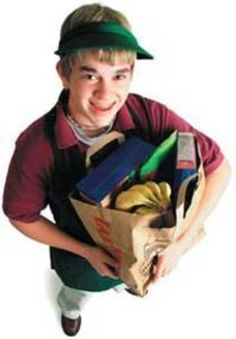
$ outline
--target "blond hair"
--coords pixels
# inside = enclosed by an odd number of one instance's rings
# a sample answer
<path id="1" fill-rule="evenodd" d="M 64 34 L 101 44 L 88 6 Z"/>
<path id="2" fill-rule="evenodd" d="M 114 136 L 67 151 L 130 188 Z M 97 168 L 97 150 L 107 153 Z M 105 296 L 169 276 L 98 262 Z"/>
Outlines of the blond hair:
<path id="1" fill-rule="evenodd" d="M 131 30 L 131 26 L 129 22 L 125 16 L 120 12 L 109 7 L 105 6 L 96 3 L 94 4 L 84 5 L 78 8 L 68 15 L 62 25 L 60 35 L 61 40 L 70 32 L 77 28 L 80 24 L 86 24 L 92 22 L 113 22 L 119 24 L 129 30 Z M 92 51 L 87 49 L 83 49 L 85 50 L 80 50 L 74 53 L 63 56 L 60 61 L 61 65 L 64 75 L 68 77 L 70 76 L 72 67 L 76 59 L 84 60 L 88 54 L 93 54 L 98 61 L 107 63 L 114 64 L 118 61 L 130 63 L 134 63 L 136 56 L 136 52 L 124 50 L 101 49 Z"/>

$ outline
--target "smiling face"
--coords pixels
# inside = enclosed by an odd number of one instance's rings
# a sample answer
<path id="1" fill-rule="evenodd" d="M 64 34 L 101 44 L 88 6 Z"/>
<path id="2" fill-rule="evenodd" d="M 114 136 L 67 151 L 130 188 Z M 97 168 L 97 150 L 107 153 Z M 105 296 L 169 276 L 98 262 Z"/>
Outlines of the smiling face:
<path id="1" fill-rule="evenodd" d="M 65 89 L 69 90 L 69 99 L 68 104 L 69 112 L 76 121 L 83 126 L 88 126 L 96 128 L 106 127 L 113 119 L 126 100 L 128 95 L 129 90 L 132 77 L 133 67 L 133 63 L 125 63 L 117 58 L 118 59 L 115 64 L 111 64 L 99 61 L 94 54 L 88 53 L 84 59 L 77 58 L 72 67 L 72 71 L 69 77 L 66 77 L 63 73 L 59 62 L 57 68 L 59 75 L 61 78 Z"/>

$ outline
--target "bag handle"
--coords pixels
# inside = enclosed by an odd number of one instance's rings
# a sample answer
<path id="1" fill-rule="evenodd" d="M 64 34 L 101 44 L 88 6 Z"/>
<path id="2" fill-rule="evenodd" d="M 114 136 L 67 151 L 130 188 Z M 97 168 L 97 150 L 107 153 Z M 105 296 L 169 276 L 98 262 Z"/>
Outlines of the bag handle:
<path id="1" fill-rule="evenodd" d="M 188 186 L 192 180 L 199 176 L 199 182 L 201 179 L 200 175 L 199 173 L 195 173 L 185 179 L 181 185 L 178 192 L 176 204 L 176 225 L 174 235 L 174 239 L 178 233 L 181 226 L 184 218 L 185 202 L 186 193 Z"/>
<path id="2" fill-rule="evenodd" d="M 97 142 L 93 145 L 89 147 L 86 153 L 85 165 L 88 170 L 91 166 L 91 159 L 93 155 L 101 150 L 107 145 L 113 141 L 117 140 L 119 144 L 122 144 L 125 140 L 125 135 L 122 133 L 115 131 L 111 131 L 113 132 L 104 135 L 99 138 Z"/>

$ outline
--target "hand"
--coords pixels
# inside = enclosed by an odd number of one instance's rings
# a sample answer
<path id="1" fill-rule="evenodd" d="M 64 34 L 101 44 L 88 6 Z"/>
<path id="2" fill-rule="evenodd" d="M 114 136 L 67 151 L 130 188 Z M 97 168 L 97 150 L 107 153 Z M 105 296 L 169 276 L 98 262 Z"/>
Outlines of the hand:
<path id="1" fill-rule="evenodd" d="M 160 278 L 165 276 L 169 274 L 176 266 L 180 258 L 184 252 L 184 248 L 180 242 L 175 242 L 166 248 L 158 257 L 158 259 L 153 271 L 153 282 L 157 282 Z"/>
<path id="2" fill-rule="evenodd" d="M 109 254 L 104 250 L 102 248 L 96 247 L 90 247 L 87 254 L 86 258 L 97 272 L 102 276 L 106 276 L 114 279 L 118 279 L 119 264 L 118 261 Z"/>

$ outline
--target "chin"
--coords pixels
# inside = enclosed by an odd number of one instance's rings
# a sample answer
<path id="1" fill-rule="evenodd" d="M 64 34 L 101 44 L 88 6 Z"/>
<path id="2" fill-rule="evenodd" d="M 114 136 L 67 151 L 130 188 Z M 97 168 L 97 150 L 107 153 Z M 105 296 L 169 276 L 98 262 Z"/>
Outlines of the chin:
<path id="1" fill-rule="evenodd" d="M 110 117 L 106 119 L 97 119 L 94 121 L 97 127 L 104 127 L 109 125 L 113 118 L 114 117 Z"/>
<path id="2" fill-rule="evenodd" d="M 105 116 L 104 114 L 104 116 L 100 115 L 101 116 L 97 115 L 96 114 L 94 121 L 95 124 L 100 127 L 104 127 L 110 124 L 110 123 L 115 117 L 117 113 L 117 111 L 113 113 L 111 113 L 111 112 Z"/>

